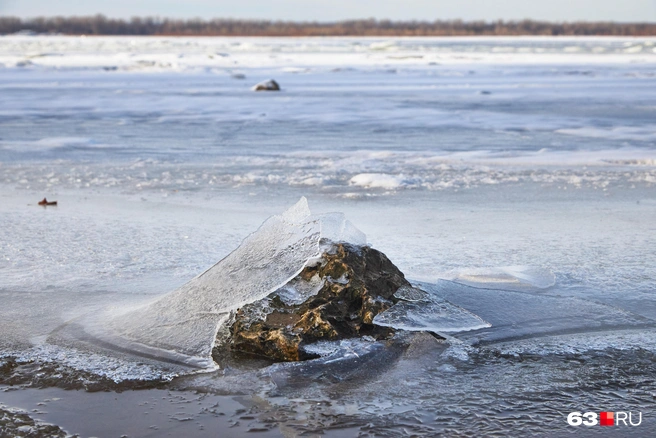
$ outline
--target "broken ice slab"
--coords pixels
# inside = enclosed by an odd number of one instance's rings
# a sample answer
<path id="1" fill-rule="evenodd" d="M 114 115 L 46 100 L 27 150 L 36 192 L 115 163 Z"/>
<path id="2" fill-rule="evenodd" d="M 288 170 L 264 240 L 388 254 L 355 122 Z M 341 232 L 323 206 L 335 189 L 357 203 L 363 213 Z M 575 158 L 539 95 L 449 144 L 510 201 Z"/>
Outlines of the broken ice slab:
<path id="1" fill-rule="evenodd" d="M 374 324 L 402 330 L 415 331 L 426 331 L 438 333 L 452 333 L 489 328 L 490 324 L 467 310 L 417 288 L 407 287 L 401 287 L 394 296 L 402 300 L 387 310 L 377 315 L 374 319 Z"/>
<path id="2" fill-rule="evenodd" d="M 347 242 L 359 246 L 363 246 L 367 244 L 366 235 L 354 226 L 350 221 L 346 220 L 343 213 L 330 213 L 322 215 L 321 226 L 321 237 L 331 242 Z"/>

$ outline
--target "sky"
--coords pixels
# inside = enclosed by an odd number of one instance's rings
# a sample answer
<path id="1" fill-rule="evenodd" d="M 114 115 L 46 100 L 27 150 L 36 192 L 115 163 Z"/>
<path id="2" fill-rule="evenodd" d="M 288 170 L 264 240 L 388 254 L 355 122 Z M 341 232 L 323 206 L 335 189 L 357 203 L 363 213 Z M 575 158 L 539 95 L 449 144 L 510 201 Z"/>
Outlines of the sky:
<path id="1" fill-rule="evenodd" d="M 499 19 L 509 20 L 528 19 L 555 21 L 643 21 L 656 22 L 656 0 L 108 0 L 0 0 L 0 15 L 21 17 L 87 15 L 103 14 L 115 18 L 128 18 L 134 16 L 155 16 L 177 18 L 240 18 L 307 21 L 330 21 L 367 18 L 402 20 L 420 20 L 453 19 L 493 21 Z"/>

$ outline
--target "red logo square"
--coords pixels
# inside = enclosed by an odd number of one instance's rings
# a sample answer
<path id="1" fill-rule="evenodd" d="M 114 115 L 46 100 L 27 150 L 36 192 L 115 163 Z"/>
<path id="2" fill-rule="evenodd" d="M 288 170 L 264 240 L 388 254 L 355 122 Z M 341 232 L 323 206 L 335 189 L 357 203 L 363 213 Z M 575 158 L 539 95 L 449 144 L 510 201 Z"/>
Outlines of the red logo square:
<path id="1" fill-rule="evenodd" d="M 603 426 L 614 426 L 614 413 L 612 412 L 601 412 L 600 415 L 600 425 Z"/>

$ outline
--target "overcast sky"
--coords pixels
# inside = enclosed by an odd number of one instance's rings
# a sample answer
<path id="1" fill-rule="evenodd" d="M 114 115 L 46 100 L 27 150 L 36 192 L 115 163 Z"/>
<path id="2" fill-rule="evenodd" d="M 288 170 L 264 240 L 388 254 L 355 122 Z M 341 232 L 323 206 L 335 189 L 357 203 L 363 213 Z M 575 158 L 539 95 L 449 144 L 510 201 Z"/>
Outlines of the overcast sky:
<path id="1" fill-rule="evenodd" d="M 493 20 L 501 19 L 508 20 L 529 18 L 538 20 L 561 21 L 585 20 L 590 21 L 608 20 L 615 21 L 647 21 L 656 22 L 656 0 L 0 0 L 0 14 L 27 17 L 63 15 L 88 15 L 100 13 L 112 17 L 127 18 L 133 16 L 141 16 L 221 18 L 241 18 L 328 21 L 371 17 L 380 19 L 407 20 L 415 19 L 432 21 L 436 19 Z"/>

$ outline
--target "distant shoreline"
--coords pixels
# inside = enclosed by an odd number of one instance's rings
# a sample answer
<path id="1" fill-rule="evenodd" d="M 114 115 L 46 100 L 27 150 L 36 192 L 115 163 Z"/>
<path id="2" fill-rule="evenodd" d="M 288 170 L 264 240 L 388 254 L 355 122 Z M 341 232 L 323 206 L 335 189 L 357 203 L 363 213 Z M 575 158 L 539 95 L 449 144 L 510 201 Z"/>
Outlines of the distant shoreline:
<path id="1" fill-rule="evenodd" d="M 24 19 L 13 17 L 0 17 L 0 35 L 21 33 L 28 34 L 49 34 L 80 35 L 171 36 L 302 37 L 322 36 L 327 37 L 382 37 L 493 36 L 634 36 L 639 37 L 656 36 L 656 23 L 579 22 L 561 23 L 528 20 L 516 21 L 496 21 L 492 22 L 452 20 L 446 21 L 420 21 L 352 20 L 326 23 L 322 22 L 306 22 L 222 19 L 171 19 L 155 17 L 133 18 L 129 20 L 107 18 L 101 15 L 81 17 L 47 17 Z"/>

